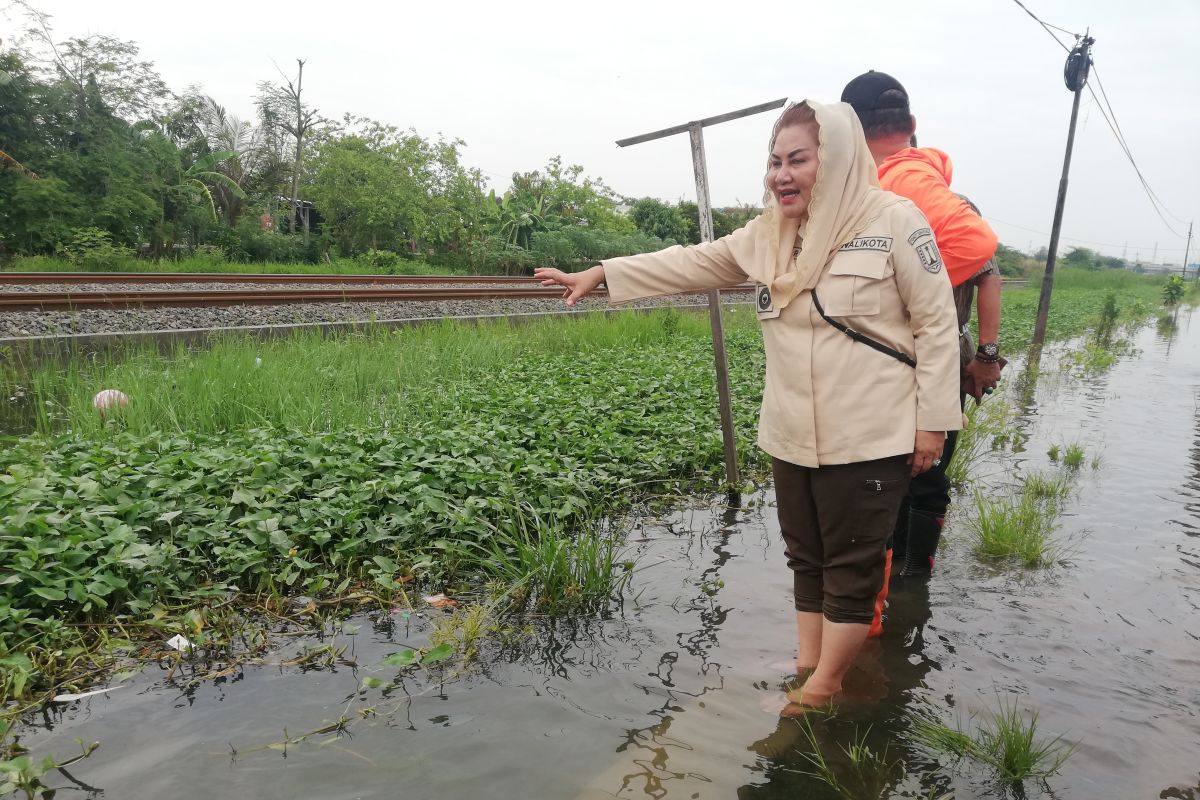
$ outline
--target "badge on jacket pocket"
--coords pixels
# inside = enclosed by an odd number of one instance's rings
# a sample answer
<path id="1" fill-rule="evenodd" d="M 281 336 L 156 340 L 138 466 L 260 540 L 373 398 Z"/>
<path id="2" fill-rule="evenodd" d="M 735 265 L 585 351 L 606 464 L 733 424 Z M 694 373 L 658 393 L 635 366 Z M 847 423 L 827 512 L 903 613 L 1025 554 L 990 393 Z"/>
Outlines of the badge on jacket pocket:
<path id="1" fill-rule="evenodd" d="M 755 292 L 757 316 L 759 320 L 772 319 L 776 318 L 780 315 L 780 311 L 774 305 L 770 287 L 762 284 L 756 284 Z"/>

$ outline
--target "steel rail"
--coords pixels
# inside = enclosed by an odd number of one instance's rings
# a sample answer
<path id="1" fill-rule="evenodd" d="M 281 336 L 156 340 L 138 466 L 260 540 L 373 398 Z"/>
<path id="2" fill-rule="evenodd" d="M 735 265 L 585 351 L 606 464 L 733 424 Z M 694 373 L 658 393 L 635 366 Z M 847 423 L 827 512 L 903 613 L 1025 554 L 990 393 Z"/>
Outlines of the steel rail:
<path id="1" fill-rule="evenodd" d="M 530 286 L 526 287 L 414 287 L 383 289 L 285 289 L 190 291 L 55 292 L 20 292 L 0 293 L 0 310 L 12 311 L 163 307 L 205 307 L 310 303 L 405 301 L 499 300 L 539 298 L 551 300 L 562 297 L 562 288 Z"/>
<path id="2" fill-rule="evenodd" d="M 105 284 L 239 283 L 274 284 L 278 283 L 373 284 L 537 284 L 536 279 L 530 276 L 482 276 L 396 275 L 308 273 L 296 274 L 272 273 L 267 274 L 243 273 L 57 272 L 0 272 L 0 284 L 31 285 L 52 283 L 73 284 L 86 283 Z"/>

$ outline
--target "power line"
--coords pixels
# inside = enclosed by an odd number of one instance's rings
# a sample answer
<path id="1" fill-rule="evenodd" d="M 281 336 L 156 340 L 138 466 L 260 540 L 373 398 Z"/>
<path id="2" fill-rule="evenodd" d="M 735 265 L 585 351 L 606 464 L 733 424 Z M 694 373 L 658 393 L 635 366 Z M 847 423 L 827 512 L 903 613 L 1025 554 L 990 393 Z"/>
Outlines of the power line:
<path id="1" fill-rule="evenodd" d="M 1092 65 L 1097 84 L 1100 88 L 1101 93 L 1099 97 L 1089 83 L 1087 87 L 1097 105 L 1098 109 L 1116 138 L 1119 145 L 1132 166 L 1157 215 L 1170 232 L 1181 239 L 1185 237 L 1174 229 L 1163 214 L 1164 211 L 1179 222 L 1185 222 L 1168 210 L 1150 186 L 1137 164 L 1117 122 L 1115 112 L 1110 105 L 1100 77 L 1093 61 Z"/>
<path id="2" fill-rule="evenodd" d="M 1081 35 L 1056 26 L 1050 25 L 1039 18 L 1019 0 L 1014 0 L 1015 3 L 1040 25 L 1041 25 L 1057 44 L 1069 53 L 1071 49 L 1061 41 L 1051 28 L 1061 31 L 1072 36 L 1077 40 L 1081 39 Z"/>
<path id="3" fill-rule="evenodd" d="M 1123 243 L 1111 243 L 1063 235 L 1059 238 L 1082 243 L 1108 247 L 1119 248 L 1130 247 L 1138 249 L 1152 249 L 1153 245 L 1140 245 Z M 1044 236 L 1050 236 L 1047 232 L 997 218 L 990 214 L 986 214 L 985 219 L 1004 225 Z M 1159 251 L 1183 251 L 1184 247 L 1159 247 Z"/>
<path id="4" fill-rule="evenodd" d="M 1120 139 L 1126 152 L 1130 153 L 1129 149 L 1124 137 L 1123 131 L 1121 130 L 1114 111 L 1108 98 L 1099 75 L 1093 61 L 1092 68 L 1094 73 L 1103 98 L 1104 103 L 1111 115 L 1116 130 L 1120 135 Z M 1139 178 L 1142 178 L 1142 182 L 1159 206 L 1170 216 L 1181 224 L 1187 222 L 1170 212 L 1170 211 L 1142 177 L 1139 170 Z M 1130 154 L 1130 159 L 1132 163 L 1132 155 Z M 1092 92 L 1094 99 L 1096 94 Z"/>

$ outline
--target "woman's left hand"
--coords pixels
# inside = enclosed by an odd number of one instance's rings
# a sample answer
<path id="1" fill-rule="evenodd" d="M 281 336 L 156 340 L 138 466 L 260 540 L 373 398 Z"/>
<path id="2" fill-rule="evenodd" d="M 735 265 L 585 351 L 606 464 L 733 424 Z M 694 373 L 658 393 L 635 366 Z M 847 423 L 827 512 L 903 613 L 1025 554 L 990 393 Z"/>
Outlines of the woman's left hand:
<path id="1" fill-rule="evenodd" d="M 918 430 L 916 434 L 913 454 L 908 461 L 912 468 L 911 474 L 915 476 L 927 471 L 940 462 L 946 436 L 945 431 L 924 431 Z"/>

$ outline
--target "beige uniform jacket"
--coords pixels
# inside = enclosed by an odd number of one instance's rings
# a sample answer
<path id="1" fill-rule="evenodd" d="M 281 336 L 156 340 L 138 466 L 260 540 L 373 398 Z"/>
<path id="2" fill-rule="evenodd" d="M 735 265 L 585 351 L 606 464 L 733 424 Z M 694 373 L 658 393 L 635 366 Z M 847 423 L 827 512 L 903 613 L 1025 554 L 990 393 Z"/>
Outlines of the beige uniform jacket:
<path id="1" fill-rule="evenodd" d="M 915 369 L 846 336 L 825 322 L 813 307 L 811 291 L 803 291 L 780 311 L 764 301 L 765 286 L 759 287 L 759 313 L 766 353 L 766 376 L 758 439 L 759 447 L 776 458 L 806 467 L 865 461 L 913 452 L 916 430 L 947 431 L 961 428 L 956 314 L 951 287 L 926 220 L 909 200 L 891 205 L 828 262 L 815 288 L 826 313 L 849 327 L 916 359 Z M 735 285 L 764 270 L 749 266 L 777 256 L 770 248 L 763 215 L 716 242 L 603 261 L 610 300 L 614 303 L 694 289 L 711 289 Z"/>

